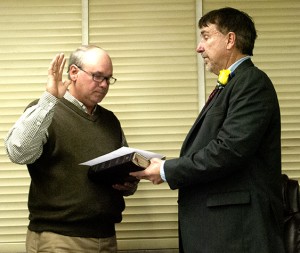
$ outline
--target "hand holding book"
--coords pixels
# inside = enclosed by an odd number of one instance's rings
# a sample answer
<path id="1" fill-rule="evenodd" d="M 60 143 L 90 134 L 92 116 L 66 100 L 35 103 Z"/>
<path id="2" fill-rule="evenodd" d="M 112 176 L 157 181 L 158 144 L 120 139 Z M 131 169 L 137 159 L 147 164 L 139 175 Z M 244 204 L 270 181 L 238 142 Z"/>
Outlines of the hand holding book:
<path id="1" fill-rule="evenodd" d="M 86 162 L 80 165 L 88 165 L 89 167 L 88 175 L 91 180 L 98 183 L 119 184 L 136 180 L 136 177 L 128 175 L 130 172 L 139 171 L 143 170 L 150 165 L 150 158 L 163 158 L 164 156 L 152 152 L 131 148 L 126 147 L 122 147 L 122 148 L 105 155 Z"/>
<path id="2" fill-rule="evenodd" d="M 162 161 L 162 160 L 157 158 L 153 158 L 152 160 L 151 158 L 151 162 L 149 166 L 143 170 L 138 171 L 129 173 L 129 175 L 134 177 L 138 179 L 145 179 L 150 181 L 154 184 L 160 184 L 164 182 L 160 174 L 160 169 Z"/>

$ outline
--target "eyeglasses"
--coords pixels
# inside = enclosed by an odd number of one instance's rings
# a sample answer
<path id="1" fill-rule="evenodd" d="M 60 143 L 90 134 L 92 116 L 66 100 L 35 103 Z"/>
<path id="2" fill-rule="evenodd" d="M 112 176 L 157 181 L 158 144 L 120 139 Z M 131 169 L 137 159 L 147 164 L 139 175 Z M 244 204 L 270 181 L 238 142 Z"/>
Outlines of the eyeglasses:
<path id="1" fill-rule="evenodd" d="M 105 77 L 98 74 L 92 73 L 86 71 L 80 67 L 76 65 L 75 65 L 77 68 L 81 70 L 87 74 L 92 77 L 92 79 L 96 82 L 102 83 L 105 79 L 108 85 L 110 85 L 114 84 L 117 80 L 116 78 L 112 77 Z"/>

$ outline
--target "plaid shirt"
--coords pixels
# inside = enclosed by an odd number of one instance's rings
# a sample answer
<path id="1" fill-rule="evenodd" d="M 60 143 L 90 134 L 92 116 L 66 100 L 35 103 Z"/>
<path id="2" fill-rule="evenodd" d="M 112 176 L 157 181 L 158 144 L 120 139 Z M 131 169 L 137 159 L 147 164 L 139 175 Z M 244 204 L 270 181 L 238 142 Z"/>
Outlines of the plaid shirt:
<path id="1" fill-rule="evenodd" d="M 44 92 L 36 105 L 28 108 L 22 115 L 9 131 L 7 136 L 4 141 L 7 153 L 12 162 L 20 164 L 30 164 L 35 162 L 41 155 L 43 151 L 43 145 L 47 142 L 48 136 L 48 128 L 51 124 L 54 113 L 55 107 L 59 99 L 47 92 Z M 87 110 L 83 103 L 82 103 L 75 98 L 67 91 L 64 97 L 66 99 L 79 108 L 87 113 Z M 122 142 L 123 146 L 128 146 L 126 139 L 123 132 Z"/>

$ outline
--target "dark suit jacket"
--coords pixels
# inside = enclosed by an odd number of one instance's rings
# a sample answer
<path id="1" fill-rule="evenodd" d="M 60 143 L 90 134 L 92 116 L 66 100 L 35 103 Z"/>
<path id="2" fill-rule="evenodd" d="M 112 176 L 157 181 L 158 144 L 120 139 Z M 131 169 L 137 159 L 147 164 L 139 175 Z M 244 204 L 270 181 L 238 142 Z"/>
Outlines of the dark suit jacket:
<path id="1" fill-rule="evenodd" d="M 282 238 L 281 164 L 280 123 L 280 113 L 276 93 L 270 80 L 265 73 L 254 66 L 251 60 L 245 60 L 235 71 L 234 76 L 222 90 L 216 95 L 208 106 L 200 114 L 187 136 L 182 147 L 180 158 L 167 160 L 164 166 L 167 181 L 171 189 L 179 189 L 179 220 L 181 252 L 188 253 L 280 253 L 284 252 Z"/>

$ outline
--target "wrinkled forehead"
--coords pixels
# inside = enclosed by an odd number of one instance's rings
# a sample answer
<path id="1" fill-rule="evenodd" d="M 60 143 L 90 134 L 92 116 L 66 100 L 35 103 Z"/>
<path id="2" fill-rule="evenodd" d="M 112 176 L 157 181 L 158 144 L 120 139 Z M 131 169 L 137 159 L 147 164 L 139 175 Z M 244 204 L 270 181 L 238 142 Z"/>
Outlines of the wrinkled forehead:
<path id="1" fill-rule="evenodd" d="M 208 34 L 213 34 L 220 33 L 219 29 L 218 29 L 217 25 L 209 23 L 208 22 L 207 26 L 204 26 L 200 27 L 200 31 L 201 35 Z"/>

